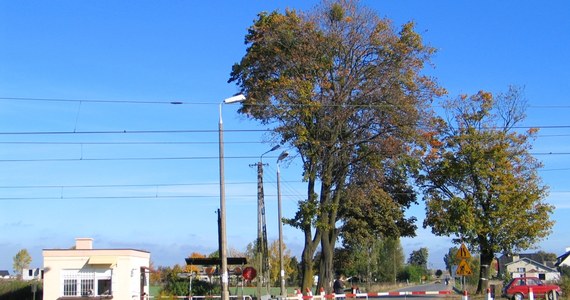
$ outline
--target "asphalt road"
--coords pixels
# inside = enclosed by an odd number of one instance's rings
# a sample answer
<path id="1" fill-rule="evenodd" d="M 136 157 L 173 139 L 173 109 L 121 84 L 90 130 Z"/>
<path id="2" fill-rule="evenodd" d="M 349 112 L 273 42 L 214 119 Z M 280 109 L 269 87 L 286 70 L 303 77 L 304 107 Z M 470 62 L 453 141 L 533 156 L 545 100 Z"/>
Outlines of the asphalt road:
<path id="1" fill-rule="evenodd" d="M 451 295 L 409 295 L 391 296 L 387 296 L 373 297 L 376 299 L 384 299 L 388 300 L 393 299 L 399 299 L 397 300 L 412 298 L 420 300 L 433 300 L 452 297 L 458 300 L 460 296 L 456 294 L 452 289 L 452 284 L 446 285 L 442 280 L 442 283 L 431 283 L 420 285 L 415 285 L 402 288 L 394 291 L 395 292 L 430 292 L 447 291 L 451 291 Z"/>
<path id="2" fill-rule="evenodd" d="M 443 283 L 431 283 L 420 285 L 416 285 L 403 288 L 396 290 L 399 291 L 439 291 L 452 290 L 452 285 L 451 281 L 449 285 L 445 285 L 444 281 L 441 282 Z"/>

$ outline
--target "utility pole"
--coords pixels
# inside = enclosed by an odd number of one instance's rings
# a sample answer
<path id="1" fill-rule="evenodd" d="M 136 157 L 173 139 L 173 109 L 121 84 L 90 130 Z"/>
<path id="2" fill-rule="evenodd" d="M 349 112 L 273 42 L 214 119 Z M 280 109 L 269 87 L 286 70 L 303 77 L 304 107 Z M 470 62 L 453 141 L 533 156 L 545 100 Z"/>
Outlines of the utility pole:
<path id="1" fill-rule="evenodd" d="M 264 164 L 262 160 L 264 155 L 270 152 L 277 150 L 281 146 L 277 145 L 272 148 L 261 155 L 259 162 L 249 166 L 257 166 L 257 192 L 258 206 L 257 204 L 258 212 L 258 233 L 256 246 L 257 254 L 257 264 L 259 276 L 258 275 L 257 292 L 258 299 L 261 299 L 263 286 L 266 285 L 265 293 L 270 294 L 269 264 L 268 245 L 266 223 L 266 219 L 264 199 L 263 178 L 263 168 Z"/>
<path id="2" fill-rule="evenodd" d="M 263 286 L 269 284 L 269 280 L 268 277 L 269 273 L 268 250 L 267 237 L 266 222 L 264 198 L 263 179 L 263 164 L 261 161 L 256 164 L 252 165 L 257 167 L 257 214 L 258 224 L 256 249 L 257 255 L 258 280 L 257 285 L 257 294 L 260 300 L 262 293 Z M 264 292 L 269 293 L 269 286 Z"/>

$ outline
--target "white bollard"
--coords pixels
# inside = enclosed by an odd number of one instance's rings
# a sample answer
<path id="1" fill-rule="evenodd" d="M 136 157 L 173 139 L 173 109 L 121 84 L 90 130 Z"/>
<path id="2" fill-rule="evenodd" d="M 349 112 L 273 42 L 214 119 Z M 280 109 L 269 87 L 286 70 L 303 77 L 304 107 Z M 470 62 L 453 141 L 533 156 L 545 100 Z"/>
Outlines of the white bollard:
<path id="1" fill-rule="evenodd" d="M 529 287 L 529 300 L 534 300 L 534 295 L 533 291 L 531 287 Z"/>
<path id="2" fill-rule="evenodd" d="M 466 290 L 464 290 L 462 298 L 462 300 L 468 300 L 468 294 Z"/>
<path id="3" fill-rule="evenodd" d="M 486 300 L 494 300 L 492 297 L 491 293 L 491 289 L 489 288 L 487 288 Z"/>

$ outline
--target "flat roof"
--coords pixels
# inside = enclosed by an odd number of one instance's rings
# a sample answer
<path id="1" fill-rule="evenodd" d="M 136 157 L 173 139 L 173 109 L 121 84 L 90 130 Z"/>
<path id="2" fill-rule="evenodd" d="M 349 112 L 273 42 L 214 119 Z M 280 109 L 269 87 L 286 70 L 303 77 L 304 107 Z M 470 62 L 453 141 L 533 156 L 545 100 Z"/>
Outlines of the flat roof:
<path id="1" fill-rule="evenodd" d="M 73 248 L 65 249 L 58 248 L 60 249 L 55 248 L 51 249 L 50 248 L 41 249 L 44 251 L 134 251 L 141 252 L 150 253 L 150 251 L 143 250 L 131 248 L 104 248 L 84 249 L 77 249 Z"/>

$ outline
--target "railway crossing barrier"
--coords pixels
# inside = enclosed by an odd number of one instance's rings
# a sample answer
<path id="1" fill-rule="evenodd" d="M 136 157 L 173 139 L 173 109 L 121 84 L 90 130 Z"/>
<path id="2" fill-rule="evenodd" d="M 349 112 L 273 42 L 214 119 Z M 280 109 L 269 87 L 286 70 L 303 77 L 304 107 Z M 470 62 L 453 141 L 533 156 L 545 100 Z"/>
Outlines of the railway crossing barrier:
<path id="1" fill-rule="evenodd" d="M 299 290 L 295 290 L 295 296 L 289 296 L 285 298 L 280 298 L 283 300 L 322 300 L 337 299 L 341 300 L 346 299 L 356 299 L 354 298 L 363 299 L 384 297 L 407 296 L 419 296 L 423 295 L 427 296 L 446 295 L 450 295 L 453 293 L 451 290 L 437 291 L 411 291 L 389 292 L 365 293 L 357 293 L 335 294 L 326 294 L 322 289 L 318 295 L 313 295 L 312 292 L 307 292 L 307 295 L 303 295 Z M 463 298 L 462 300 L 467 300 L 467 298 Z M 464 295 L 467 295 L 466 291 Z"/>
<path id="2" fill-rule="evenodd" d="M 311 290 L 307 289 L 307 295 L 303 295 L 300 289 L 296 289 L 293 295 L 290 295 L 286 297 L 276 297 L 280 300 L 333 300 L 358 299 L 367 300 L 370 298 L 393 297 L 400 296 L 427 296 L 448 295 L 455 293 L 451 290 L 435 291 L 410 291 L 388 292 L 362 293 L 330 294 L 325 293 L 324 289 L 321 289 L 317 295 L 313 295 Z M 190 299 L 188 296 L 171 296 L 157 297 L 147 296 L 144 300 L 177 299 Z M 219 300 L 220 295 L 215 295 L 213 296 L 192 296 L 191 300 Z M 230 300 L 253 300 L 251 296 L 247 295 L 241 296 L 230 296 Z M 461 300 L 469 300 L 467 291 L 463 291 Z"/>

